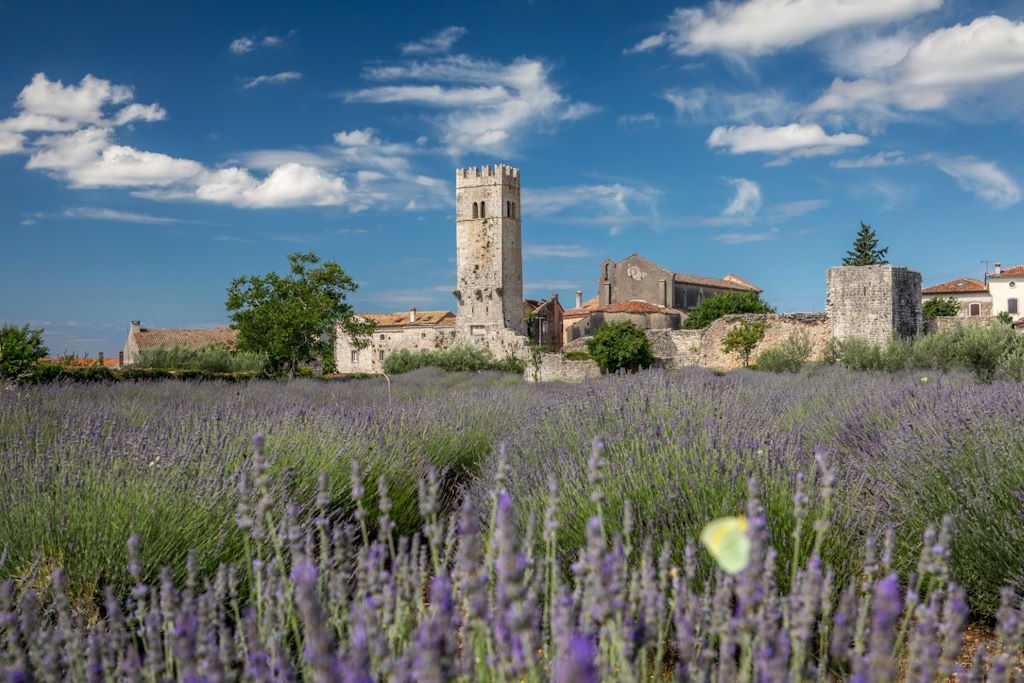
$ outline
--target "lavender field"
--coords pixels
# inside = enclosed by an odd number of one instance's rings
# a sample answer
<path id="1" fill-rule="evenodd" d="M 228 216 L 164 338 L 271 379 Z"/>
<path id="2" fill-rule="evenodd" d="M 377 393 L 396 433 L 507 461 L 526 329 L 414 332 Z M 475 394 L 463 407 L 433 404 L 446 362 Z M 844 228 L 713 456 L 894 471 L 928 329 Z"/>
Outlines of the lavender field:
<path id="1" fill-rule="evenodd" d="M 680 680 L 892 680 L 899 671 L 918 681 L 958 673 L 971 680 L 1009 680 L 1024 642 L 1024 384 L 977 384 L 968 375 L 873 374 L 830 368 L 800 375 L 652 371 L 579 385 L 523 385 L 500 374 L 459 375 L 423 370 L 395 379 L 348 382 L 138 383 L 33 386 L 0 391 L 0 665 L 11 680 L 561 680 L 644 680 L 674 675 Z M 707 522 L 726 515 L 745 515 L 753 545 L 749 567 L 734 576 L 721 571 L 696 539 Z M 963 646 L 959 635 L 970 621 L 989 634 L 978 653 Z"/>

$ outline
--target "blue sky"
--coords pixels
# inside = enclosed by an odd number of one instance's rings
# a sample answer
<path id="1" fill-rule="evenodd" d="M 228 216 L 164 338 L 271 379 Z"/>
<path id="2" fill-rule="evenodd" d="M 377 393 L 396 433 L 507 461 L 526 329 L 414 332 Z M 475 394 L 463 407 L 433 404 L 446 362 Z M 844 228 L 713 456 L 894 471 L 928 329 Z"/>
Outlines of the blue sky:
<path id="1" fill-rule="evenodd" d="M 285 269 L 287 252 L 311 250 L 342 265 L 361 285 L 350 301 L 362 312 L 455 308 L 454 167 L 506 161 L 521 168 L 525 293 L 531 297 L 594 295 L 600 260 L 638 252 L 676 271 L 718 276 L 731 272 L 757 284 L 780 310 L 823 310 L 826 268 L 839 263 L 862 220 L 874 226 L 892 261 L 919 269 L 927 284 L 985 271 L 981 261 L 1024 262 L 1024 5 L 953 0 L 752 0 L 694 4 L 597 2 L 586 5 L 548 2 L 433 3 L 18 3 L 2 0 L 0 15 L 0 320 L 44 326 L 51 352 L 116 353 L 133 318 L 152 326 L 203 326 L 226 323 L 225 290 L 234 276 Z"/>

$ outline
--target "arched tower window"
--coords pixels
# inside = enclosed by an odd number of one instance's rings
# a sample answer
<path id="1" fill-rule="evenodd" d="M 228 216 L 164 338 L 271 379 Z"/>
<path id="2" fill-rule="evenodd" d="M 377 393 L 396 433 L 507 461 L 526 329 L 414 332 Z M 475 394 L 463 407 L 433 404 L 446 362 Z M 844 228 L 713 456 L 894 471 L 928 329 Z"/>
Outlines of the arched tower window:
<path id="1" fill-rule="evenodd" d="M 479 208 L 477 203 L 475 201 L 472 206 L 472 216 L 474 219 L 478 218 L 478 212 Z"/>
<path id="2" fill-rule="evenodd" d="M 485 202 L 481 201 L 480 204 L 480 218 L 484 218 L 486 217 L 485 210 Z"/>
<path id="3" fill-rule="evenodd" d="M 604 267 L 604 280 L 608 280 L 610 276 L 610 264 L 606 263 Z"/>
<path id="4" fill-rule="evenodd" d="M 507 200 L 506 205 L 506 216 L 510 218 L 512 217 L 511 208 L 511 202 Z"/>

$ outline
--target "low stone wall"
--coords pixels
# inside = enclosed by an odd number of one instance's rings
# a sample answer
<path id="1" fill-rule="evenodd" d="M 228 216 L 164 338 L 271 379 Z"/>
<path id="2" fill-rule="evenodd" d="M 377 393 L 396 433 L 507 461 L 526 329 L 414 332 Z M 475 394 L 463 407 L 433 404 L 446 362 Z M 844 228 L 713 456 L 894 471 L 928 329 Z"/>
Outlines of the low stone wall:
<path id="1" fill-rule="evenodd" d="M 788 314 L 759 314 L 727 315 L 713 322 L 707 328 L 692 330 L 651 331 L 647 334 L 651 340 L 657 366 L 673 368 L 696 366 L 712 369 L 729 370 L 743 366 L 740 354 L 725 352 L 721 347 L 726 335 L 742 321 L 767 323 L 764 339 L 760 342 L 751 355 L 752 360 L 763 350 L 780 344 L 788 338 L 791 333 L 801 331 L 808 335 L 812 348 L 810 360 L 819 360 L 828 338 L 828 328 L 825 313 L 792 313 Z"/>
<path id="2" fill-rule="evenodd" d="M 553 353 L 546 353 L 541 355 L 541 362 L 539 368 L 535 368 L 528 360 L 524 376 L 525 381 L 548 381 L 579 382 L 590 379 L 596 379 L 601 377 L 602 373 L 596 362 L 592 360 L 567 360 L 561 354 Z"/>
<path id="3" fill-rule="evenodd" d="M 938 316 L 924 318 L 924 333 L 929 334 L 945 330 L 951 329 L 959 325 L 966 326 L 986 326 L 997 320 L 994 316 Z"/>

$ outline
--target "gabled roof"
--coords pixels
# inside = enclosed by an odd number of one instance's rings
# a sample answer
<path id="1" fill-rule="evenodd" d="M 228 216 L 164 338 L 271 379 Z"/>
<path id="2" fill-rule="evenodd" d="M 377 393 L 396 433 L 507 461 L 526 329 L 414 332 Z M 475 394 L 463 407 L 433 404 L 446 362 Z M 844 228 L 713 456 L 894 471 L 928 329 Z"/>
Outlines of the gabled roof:
<path id="1" fill-rule="evenodd" d="M 922 294 L 926 295 L 935 294 L 956 294 L 985 293 L 989 292 L 987 284 L 979 280 L 971 278 L 960 278 L 953 280 L 922 289 Z"/>
<path id="2" fill-rule="evenodd" d="M 178 328 L 143 328 L 138 332 L 132 333 L 140 351 L 165 347 L 183 346 L 193 348 L 206 345 L 218 345 L 233 348 L 238 338 L 238 331 L 226 326 L 194 329 Z"/>
<path id="3" fill-rule="evenodd" d="M 728 275 L 724 278 L 717 278 L 681 273 L 674 273 L 674 281 L 683 284 L 688 284 L 721 289 L 726 289 L 738 291 L 751 291 L 760 293 L 762 290 L 751 284 L 746 282 L 734 275 Z"/>
<path id="4" fill-rule="evenodd" d="M 565 310 L 563 317 L 582 317 L 587 315 L 599 306 L 599 297 L 595 296 L 590 299 L 586 300 L 580 308 L 574 308 Z"/>
<path id="5" fill-rule="evenodd" d="M 596 307 L 592 312 L 613 313 L 661 313 L 675 315 L 679 315 L 680 311 L 675 309 L 665 307 L 638 300 L 631 300 L 631 301 Z"/>
<path id="6" fill-rule="evenodd" d="M 1024 264 L 1021 264 L 1007 268 L 1001 269 L 1001 273 L 989 273 L 988 278 L 1011 277 L 1024 277 Z"/>
<path id="7" fill-rule="evenodd" d="M 524 311 L 524 316 L 530 313 L 549 306 L 553 303 L 564 311 L 559 300 L 554 296 L 546 300 L 523 299 Z"/>
<path id="8" fill-rule="evenodd" d="M 356 315 L 360 318 L 376 323 L 377 328 L 390 328 L 403 327 L 411 325 L 420 326 L 439 326 L 446 327 L 455 325 L 455 315 L 449 311 L 417 311 L 415 315 L 415 322 L 410 322 L 410 311 L 394 313 L 357 313 Z"/>

